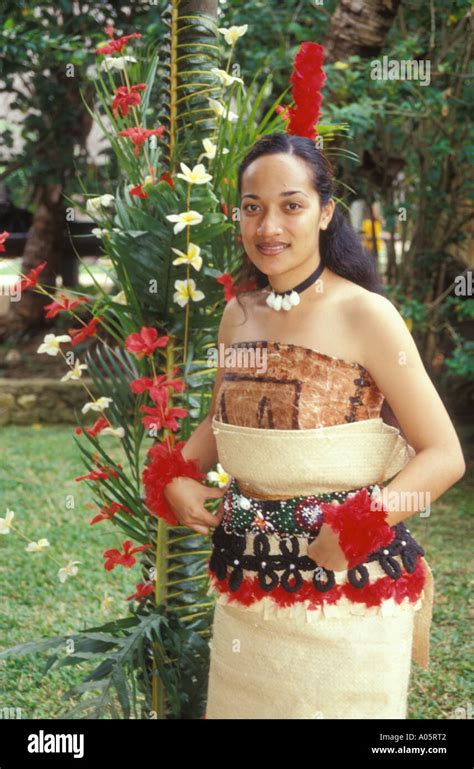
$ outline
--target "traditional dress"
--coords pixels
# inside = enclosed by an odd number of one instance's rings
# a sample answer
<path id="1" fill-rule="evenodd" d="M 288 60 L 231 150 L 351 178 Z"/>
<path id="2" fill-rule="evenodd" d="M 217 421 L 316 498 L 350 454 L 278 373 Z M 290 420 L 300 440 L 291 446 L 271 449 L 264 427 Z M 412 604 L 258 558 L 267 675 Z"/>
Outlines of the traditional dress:
<path id="1" fill-rule="evenodd" d="M 412 658 L 427 669 L 429 662 L 429 637 L 433 597 L 433 578 L 423 550 L 402 521 L 394 526 L 395 539 L 386 547 L 369 554 L 364 562 L 344 572 L 323 569 L 307 553 L 308 544 L 317 537 L 322 521 L 321 502 L 340 502 L 364 487 L 372 495 L 396 475 L 415 453 L 396 428 L 383 422 L 380 412 L 384 397 L 364 366 L 297 345 L 251 340 L 230 345 L 233 357 L 223 378 L 212 423 L 220 463 L 233 479 L 224 497 L 224 516 L 212 536 L 213 548 L 209 564 L 209 594 L 216 598 L 212 635 L 206 718 L 291 718 L 406 718 L 407 696 Z"/>

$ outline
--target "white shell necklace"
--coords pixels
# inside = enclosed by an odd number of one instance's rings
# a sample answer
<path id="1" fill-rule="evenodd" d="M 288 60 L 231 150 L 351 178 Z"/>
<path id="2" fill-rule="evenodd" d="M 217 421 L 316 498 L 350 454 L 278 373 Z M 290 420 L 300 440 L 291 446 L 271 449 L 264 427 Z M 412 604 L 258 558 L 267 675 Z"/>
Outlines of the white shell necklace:
<path id="1" fill-rule="evenodd" d="M 271 291 L 266 300 L 267 305 L 278 312 L 282 309 L 288 311 L 300 303 L 300 298 L 299 293 L 304 290 L 315 282 L 323 271 L 325 264 L 321 256 L 319 265 L 313 273 L 307 278 L 296 286 L 291 291 L 279 292 Z"/>

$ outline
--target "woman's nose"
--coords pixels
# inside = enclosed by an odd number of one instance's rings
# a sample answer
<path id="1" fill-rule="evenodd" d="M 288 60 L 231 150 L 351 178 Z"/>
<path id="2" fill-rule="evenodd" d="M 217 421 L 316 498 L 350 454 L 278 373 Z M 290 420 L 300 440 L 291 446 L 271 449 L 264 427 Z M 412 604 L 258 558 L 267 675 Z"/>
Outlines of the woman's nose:
<path id="1" fill-rule="evenodd" d="M 256 232 L 260 235 L 270 235 L 282 233 L 282 229 L 277 217 L 270 214 L 266 214 L 260 222 Z"/>

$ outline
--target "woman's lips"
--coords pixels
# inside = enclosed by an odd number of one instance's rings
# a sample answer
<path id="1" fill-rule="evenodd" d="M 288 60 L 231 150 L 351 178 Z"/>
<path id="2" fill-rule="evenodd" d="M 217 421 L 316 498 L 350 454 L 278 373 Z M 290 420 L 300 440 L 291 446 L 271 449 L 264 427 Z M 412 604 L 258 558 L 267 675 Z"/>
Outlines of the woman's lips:
<path id="1" fill-rule="evenodd" d="M 261 245 L 257 245 L 258 250 L 262 253 L 266 255 L 274 255 L 279 253 L 288 248 L 287 244 L 274 245 L 272 246 L 260 244 Z"/>

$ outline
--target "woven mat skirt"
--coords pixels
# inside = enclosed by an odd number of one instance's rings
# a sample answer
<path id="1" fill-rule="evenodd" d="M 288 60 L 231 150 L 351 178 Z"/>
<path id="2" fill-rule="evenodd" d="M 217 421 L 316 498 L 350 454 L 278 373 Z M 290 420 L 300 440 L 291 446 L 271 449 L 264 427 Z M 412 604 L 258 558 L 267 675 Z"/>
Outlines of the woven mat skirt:
<path id="1" fill-rule="evenodd" d="M 206 719 L 406 719 L 407 695 L 411 666 L 411 651 L 415 610 L 412 605 L 392 617 L 377 615 L 324 618 L 314 623 L 297 623 L 290 619 L 265 619 L 260 615 L 235 606 L 216 604 L 213 625 Z"/>

